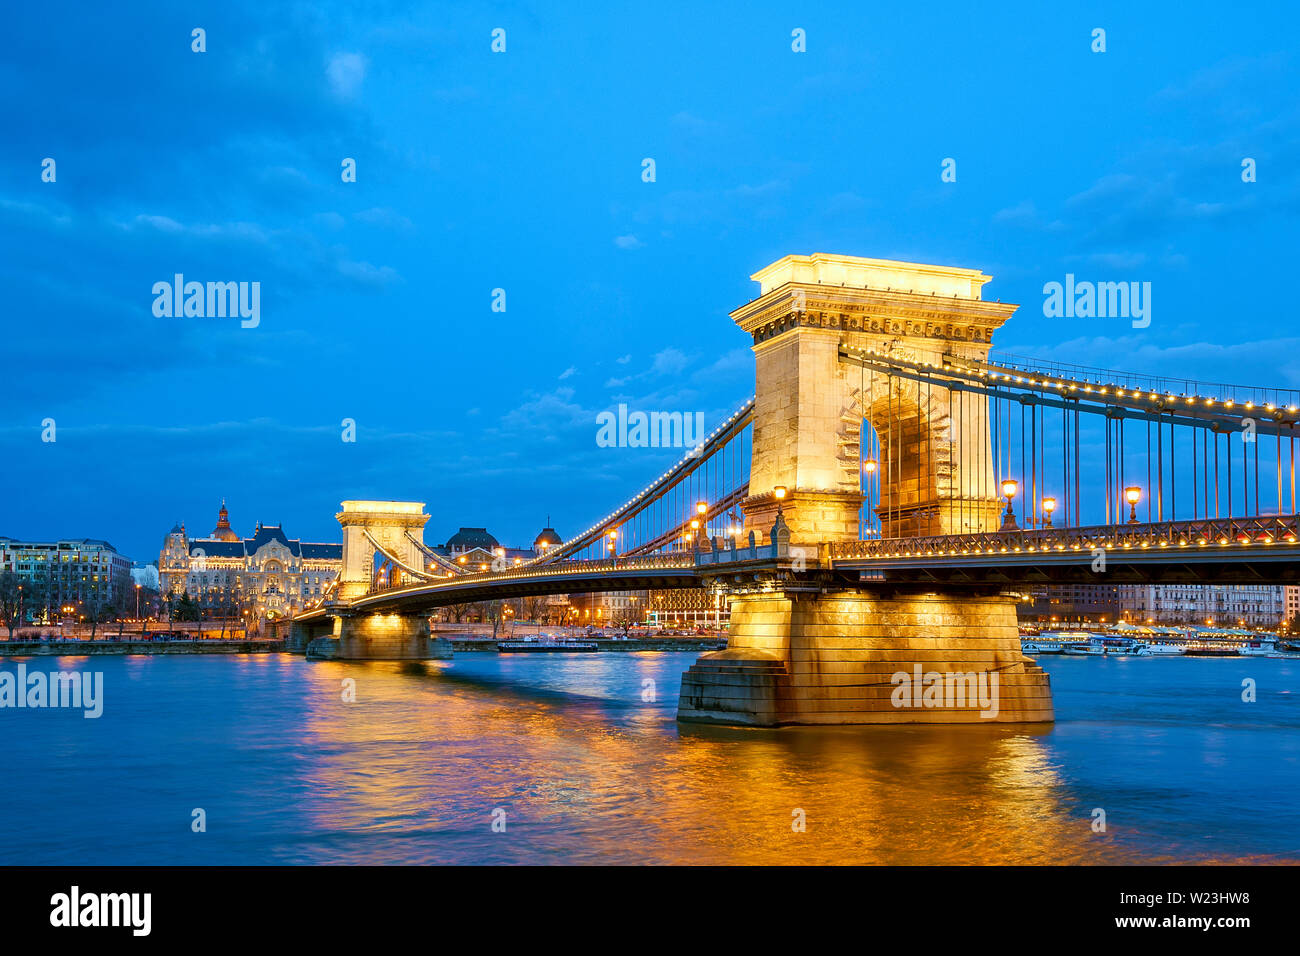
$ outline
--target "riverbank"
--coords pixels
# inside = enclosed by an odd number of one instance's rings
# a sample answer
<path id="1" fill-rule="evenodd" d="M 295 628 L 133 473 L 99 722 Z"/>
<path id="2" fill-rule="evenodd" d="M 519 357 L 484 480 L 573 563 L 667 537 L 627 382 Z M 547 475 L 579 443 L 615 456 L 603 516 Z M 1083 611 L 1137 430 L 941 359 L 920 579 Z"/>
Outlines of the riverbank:
<path id="1" fill-rule="evenodd" d="M 0 657 L 145 655 L 177 655 L 277 653 L 286 650 L 284 641 L 237 639 L 196 639 L 192 640 L 84 640 L 18 641 L 0 640 Z"/>
<path id="2" fill-rule="evenodd" d="M 685 637 L 633 638 L 622 640 L 585 638 L 574 638 L 575 642 L 596 644 L 599 652 L 659 651 L 664 652 L 711 651 L 725 648 L 727 640 L 714 637 Z M 498 639 L 473 637 L 450 637 L 453 651 L 497 653 L 497 642 L 511 639 L 503 637 Z"/>

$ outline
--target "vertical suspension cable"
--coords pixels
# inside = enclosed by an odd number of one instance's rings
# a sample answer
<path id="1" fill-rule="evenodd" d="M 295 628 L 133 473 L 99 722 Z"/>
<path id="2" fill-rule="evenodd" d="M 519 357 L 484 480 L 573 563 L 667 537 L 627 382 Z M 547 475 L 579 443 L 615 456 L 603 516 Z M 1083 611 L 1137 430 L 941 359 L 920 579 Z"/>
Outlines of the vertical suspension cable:
<path id="1" fill-rule="evenodd" d="M 1157 418 L 1156 425 L 1157 447 L 1157 461 L 1156 465 L 1157 481 L 1156 486 L 1157 504 L 1156 521 L 1163 521 L 1163 488 L 1164 468 L 1163 445 L 1163 421 Z"/>
<path id="2" fill-rule="evenodd" d="M 1022 401 L 1021 408 L 1020 474 L 1019 479 L 1026 488 L 1026 497 L 1032 501 L 1033 490 L 1030 483 L 1026 481 L 1028 469 L 1025 460 L 1026 435 L 1025 430 L 1026 425 L 1025 406 Z M 1026 505 L 1025 512 L 1025 523 L 1032 528 L 1033 524 L 1030 515 L 1030 510 Z M 1008 451 L 1010 454 L 1010 436 L 1008 436 Z M 1010 404 L 1008 400 L 1008 414 Z"/>
<path id="3" fill-rule="evenodd" d="M 1080 481 L 1080 474 L 1081 470 L 1080 463 L 1081 447 L 1080 412 L 1076 401 L 1074 412 L 1074 450 L 1075 454 L 1074 469 L 1074 492 L 1075 514 L 1075 527 L 1082 526 L 1081 508 L 1082 500 Z"/>
<path id="4" fill-rule="evenodd" d="M 1152 482 L 1152 475 L 1151 464 L 1152 460 L 1151 451 L 1151 421 L 1147 417 L 1147 436 L 1146 449 L 1147 471 L 1147 523 L 1151 523 L 1151 511 L 1154 488 Z"/>
<path id="5" fill-rule="evenodd" d="M 927 482 L 929 486 L 929 517 L 928 526 L 930 534 L 934 534 L 939 505 L 939 492 L 936 460 L 936 450 L 933 445 L 933 411 L 932 374 L 927 370 L 926 385 L 925 439 L 927 462 Z M 939 530 L 943 531 L 943 526 L 939 523 Z"/>
<path id="6" fill-rule="evenodd" d="M 886 487 L 887 500 L 886 514 L 890 529 L 890 537 L 896 537 L 897 527 L 893 519 L 894 497 L 893 467 L 896 454 L 896 444 L 894 436 L 895 423 L 893 394 L 894 380 L 892 374 L 887 378 L 887 389 L 888 442 L 890 450 L 887 466 Z"/>
<path id="7" fill-rule="evenodd" d="M 1109 412 L 1109 405 L 1107 405 L 1104 426 L 1105 470 L 1104 483 L 1104 507 L 1103 520 L 1105 525 L 1110 525 L 1111 485 L 1111 469 L 1112 463 L 1111 438 L 1112 424 Z"/>
<path id="8" fill-rule="evenodd" d="M 1217 520 L 1220 516 L 1219 475 L 1219 438 L 1217 424 L 1213 426 L 1214 448 L 1214 487 L 1215 517 Z M 1207 512 L 1208 510 L 1208 500 L 1207 502 Z"/>
<path id="9" fill-rule="evenodd" d="M 1231 432 L 1225 434 L 1225 451 L 1227 482 L 1226 493 L 1227 491 L 1227 516 L 1230 520 L 1233 515 L 1233 509 L 1232 478 L 1233 472 L 1231 450 Z M 1217 435 L 1216 437 L 1216 453 L 1217 451 Z"/>
<path id="10" fill-rule="evenodd" d="M 1177 521 L 1176 498 L 1176 467 L 1177 459 L 1175 451 L 1175 427 L 1171 414 L 1170 427 L 1169 455 L 1170 465 L 1170 521 Z"/>
<path id="11" fill-rule="evenodd" d="M 1203 463 L 1202 468 L 1203 490 L 1203 497 L 1206 510 L 1205 518 L 1208 520 L 1210 516 L 1210 501 L 1209 490 L 1210 486 L 1209 459 L 1209 443 L 1211 433 L 1208 429 L 1202 432 L 1202 453 Z M 1217 485 L 1217 474 L 1216 476 L 1216 487 Z"/>
<path id="12" fill-rule="evenodd" d="M 1039 513 L 1038 508 L 1042 495 L 1038 486 L 1038 453 L 1039 443 L 1037 413 L 1037 403 L 1030 403 L 1030 441 L 1031 483 L 1034 487 L 1035 507 L 1035 520 L 1038 520 Z"/>
<path id="13" fill-rule="evenodd" d="M 1255 507 L 1254 513 L 1257 517 L 1260 513 L 1260 489 L 1259 466 L 1259 446 L 1258 435 L 1256 434 L 1252 443 L 1253 447 L 1254 469 Z"/>
<path id="14" fill-rule="evenodd" d="M 1062 492 L 1062 521 L 1068 524 L 1068 519 L 1070 502 L 1068 466 L 1068 410 L 1062 405 L 1062 480 L 1061 484 Z"/>

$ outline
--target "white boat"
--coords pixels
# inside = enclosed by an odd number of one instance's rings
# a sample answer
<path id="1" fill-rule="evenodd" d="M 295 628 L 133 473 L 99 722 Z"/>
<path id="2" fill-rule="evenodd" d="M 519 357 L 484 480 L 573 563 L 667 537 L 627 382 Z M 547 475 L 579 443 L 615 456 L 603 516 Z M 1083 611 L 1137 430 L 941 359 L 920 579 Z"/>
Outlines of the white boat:
<path id="1" fill-rule="evenodd" d="M 1099 642 L 1090 640 L 1085 642 L 1079 641 L 1067 643 L 1064 647 L 1062 653 L 1069 656 L 1104 656 L 1107 648 Z"/>
<path id="2" fill-rule="evenodd" d="M 1144 643 L 1136 645 L 1133 652 L 1135 656 L 1151 657 L 1174 656 L 1180 656 L 1186 654 L 1183 646 L 1158 642 Z"/>
<path id="3" fill-rule="evenodd" d="M 1062 654 L 1065 642 L 1058 638 L 1041 636 L 1021 638 L 1021 651 L 1026 654 Z"/>
<path id="4" fill-rule="evenodd" d="M 1278 656 L 1277 641 L 1276 637 L 1270 636 L 1246 642 L 1237 652 L 1242 656 L 1248 656 L 1271 657 Z"/>

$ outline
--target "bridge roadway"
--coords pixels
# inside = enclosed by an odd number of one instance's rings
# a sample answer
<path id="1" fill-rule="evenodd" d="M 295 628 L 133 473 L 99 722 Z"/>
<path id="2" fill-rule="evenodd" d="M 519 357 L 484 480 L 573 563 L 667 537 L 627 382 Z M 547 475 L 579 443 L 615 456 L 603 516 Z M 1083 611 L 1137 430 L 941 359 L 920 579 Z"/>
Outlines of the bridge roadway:
<path id="1" fill-rule="evenodd" d="M 833 543 L 803 548 L 775 545 L 557 563 L 459 575 L 374 591 L 347 604 L 328 604 L 301 613 L 293 620 L 309 624 L 340 613 L 417 614 L 456 604 L 542 595 L 698 587 L 713 584 L 725 590 L 915 590 L 931 588 L 984 591 L 1039 584 L 1275 584 L 1300 583 L 1300 516 L 1284 515 L 1134 524 L 1052 528 Z"/>
<path id="2" fill-rule="evenodd" d="M 343 608 L 352 613 L 420 613 L 451 605 L 539 595 L 695 587 L 700 584 L 694 556 L 687 551 L 673 554 L 601 560 L 560 562 L 536 568 L 522 567 L 496 572 L 467 573 L 448 578 L 377 590 L 345 604 L 327 604 L 297 615 L 295 622 L 307 623 L 326 617 Z"/>
<path id="3" fill-rule="evenodd" d="M 837 571 L 858 571 L 864 588 L 874 582 L 895 585 L 940 585 L 946 587 L 1073 583 L 1078 584 L 1300 584 L 1300 519 L 1295 514 L 1007 531 L 834 543 L 823 549 L 827 565 Z"/>

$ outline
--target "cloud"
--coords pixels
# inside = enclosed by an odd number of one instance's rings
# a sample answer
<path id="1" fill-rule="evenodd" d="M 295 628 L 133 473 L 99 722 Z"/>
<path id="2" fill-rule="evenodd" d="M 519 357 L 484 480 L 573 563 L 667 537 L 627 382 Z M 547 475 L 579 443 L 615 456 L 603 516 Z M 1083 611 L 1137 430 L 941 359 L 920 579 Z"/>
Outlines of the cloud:
<path id="1" fill-rule="evenodd" d="M 1141 252 L 1100 252 L 1089 254 L 1085 257 L 1075 256 L 1065 256 L 1065 262 L 1072 262 L 1085 261 L 1090 264 L 1113 270 L 1126 271 L 1135 269 L 1147 263 L 1149 259 L 1148 254 Z"/>
<path id="2" fill-rule="evenodd" d="M 633 233 L 627 235 L 619 236 L 614 239 L 614 244 L 620 248 L 628 250 L 641 248 L 645 245 Z"/>
<path id="3" fill-rule="evenodd" d="M 364 80 L 368 63 L 367 59 L 359 53 L 344 52 L 335 54 L 330 60 L 326 68 L 326 72 L 332 89 L 336 96 L 343 98 L 352 98 Z"/>
<path id="4" fill-rule="evenodd" d="M 337 269 L 340 275 L 366 285 L 381 287 L 387 285 L 400 279 L 399 274 L 389 266 L 378 267 L 368 262 L 360 261 L 340 260 L 337 264 Z"/>
<path id="5" fill-rule="evenodd" d="M 1033 202 L 1026 200 L 1014 206 L 998 210 L 992 218 L 992 222 L 1035 231 L 1047 231 L 1058 232 L 1066 228 L 1064 223 L 1058 219 L 1049 220 L 1040 213 Z"/>
<path id="6" fill-rule="evenodd" d="M 651 367 L 651 372 L 656 375 L 666 375 L 673 376 L 681 374 L 689 364 L 689 360 L 686 355 L 679 350 L 671 347 L 658 352 L 654 355 Z"/>
<path id="7" fill-rule="evenodd" d="M 558 380 L 566 380 L 577 373 L 576 367 L 571 366 L 567 368 L 558 376 Z"/>
<path id="8" fill-rule="evenodd" d="M 374 226 L 391 229 L 400 232 L 408 232 L 414 229 L 414 225 L 409 218 L 388 207 L 377 207 L 367 209 L 354 213 L 354 218 L 358 221 Z"/>

